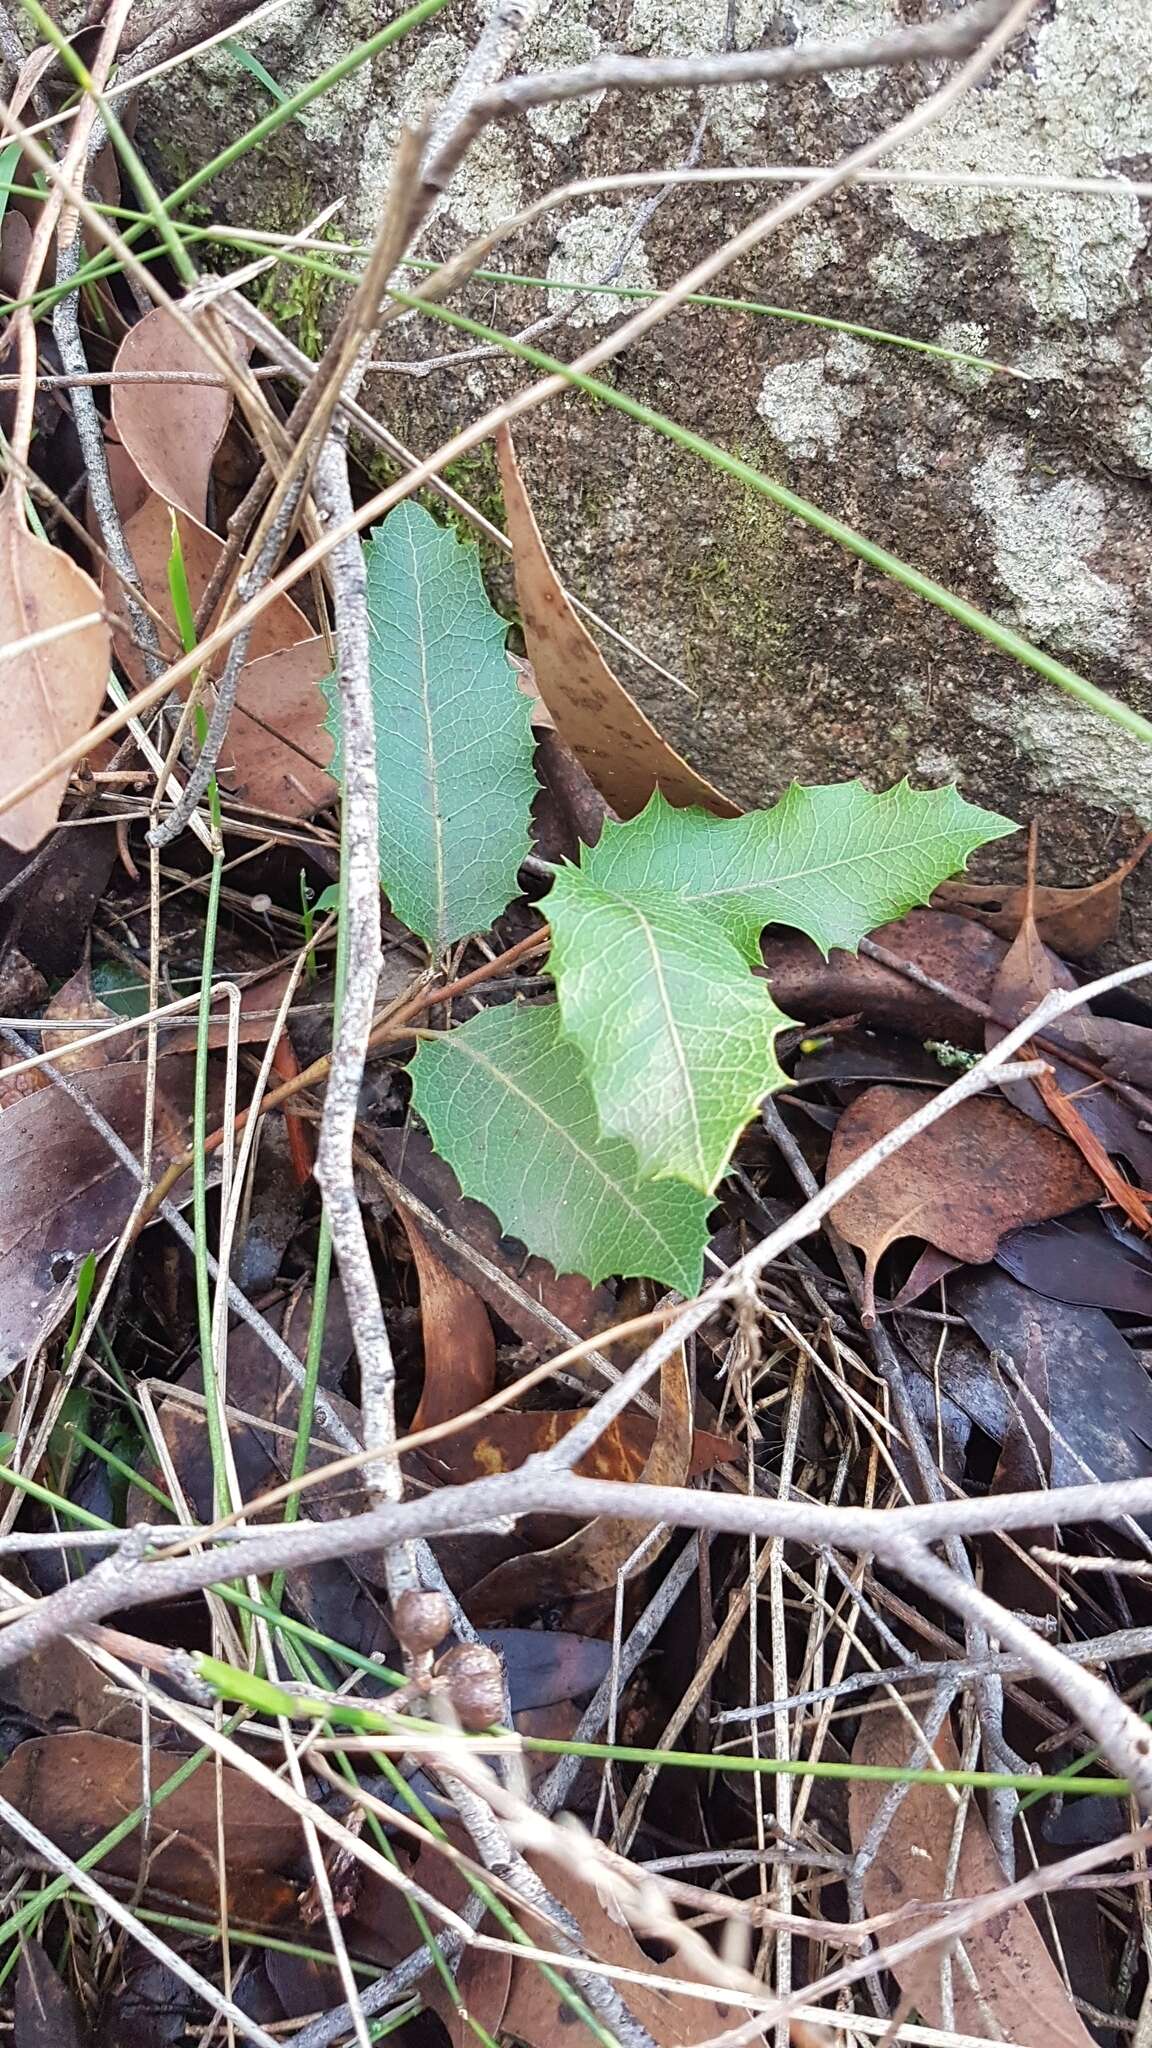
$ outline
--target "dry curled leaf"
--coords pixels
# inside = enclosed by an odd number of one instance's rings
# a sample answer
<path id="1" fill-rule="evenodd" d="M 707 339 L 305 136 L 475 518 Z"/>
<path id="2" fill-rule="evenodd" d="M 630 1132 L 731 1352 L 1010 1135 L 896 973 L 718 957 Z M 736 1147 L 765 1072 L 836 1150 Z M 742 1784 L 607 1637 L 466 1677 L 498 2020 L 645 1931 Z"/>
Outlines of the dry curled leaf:
<path id="1" fill-rule="evenodd" d="M 877 1262 L 887 1248 L 902 1237 L 920 1236 L 942 1251 L 974 1264 L 993 1258 L 999 1238 L 1010 1229 L 1068 1212 L 1101 1197 L 1100 1184 L 1073 1146 L 1058 1134 L 1025 1120 L 1009 1104 L 991 1096 L 977 1096 L 963 1102 L 881 1164 L 831 1211 L 833 1223 L 850 1242 L 865 1253 L 865 1287 L 870 1314 Z M 906 1120 L 924 1100 L 917 1092 L 886 1086 L 867 1090 L 839 1119 L 826 1166 L 829 1181 Z"/>
<path id="2" fill-rule="evenodd" d="M 762 952 L 772 998 L 786 1014 L 811 1023 L 828 1018 L 855 1017 L 874 1030 L 888 1030 L 918 1039 L 948 1040 L 962 1047 L 983 1048 L 981 1016 L 964 1007 L 961 996 L 987 1003 L 1007 948 L 1002 940 L 963 917 L 922 908 L 877 930 L 872 936 L 883 948 L 909 962 L 946 990 L 958 991 L 957 999 L 917 984 L 862 953 L 852 954 L 834 949 L 826 958 L 808 938 L 770 928 L 763 940 Z"/>
<path id="3" fill-rule="evenodd" d="M 1003 1910 L 962 1935 L 970 1971 L 960 1967 L 952 1953 L 950 2010 L 941 1987 L 942 1946 L 930 1947 L 903 1959 L 895 1968 L 896 1977 L 924 2024 L 984 2038 L 992 2031 L 1024 2048 L 1091 2048 L 1091 2037 L 1075 2010 L 1026 1905 Z M 956 1810 L 945 1787 L 908 1786 L 879 1850 L 864 1872 L 864 1896 L 869 1914 L 904 1914 L 913 1902 L 946 1900 Z M 969 1802 L 951 1893 L 956 1900 L 977 1898 L 1000 1891 L 1006 1883 L 974 1800 Z M 863 1717 L 852 1760 L 864 1766 L 902 1766 L 907 1763 L 910 1739 L 906 1718 L 893 1707 L 884 1707 Z M 888 1790 L 882 1783 L 854 1779 L 850 1786 L 849 1813 L 852 1843 L 861 1846 Z M 943 1769 L 957 1769 L 961 1760 L 947 1728 L 935 1739 L 935 1754 Z M 898 1919 L 896 1932 L 907 1931 Z"/>
<path id="4" fill-rule="evenodd" d="M 149 488 L 202 525 L 206 522 L 209 484 L 213 458 L 226 430 L 233 406 L 232 392 L 225 384 L 181 381 L 182 376 L 219 378 L 218 367 L 192 333 L 165 308 L 156 306 L 128 331 L 117 353 L 112 382 L 112 418 L 124 450 Z M 210 320 L 212 341 L 241 359 L 247 345 L 218 316 L 184 313 L 194 327 Z M 164 382 L 125 382 L 124 372 L 162 373 Z"/>
<path id="5" fill-rule="evenodd" d="M 4 796 L 44 769 L 86 732 L 96 717 L 107 684 L 112 647 L 98 587 L 63 551 L 32 535 L 25 522 L 21 494 L 13 480 L 0 497 L 0 645 L 21 641 L 44 630 L 87 619 L 91 622 L 0 664 L 0 701 L 4 706 L 4 745 L 0 773 L 0 837 L 23 852 L 35 847 L 55 825 L 70 770 L 66 765 L 55 772 L 35 792 L 11 806 Z"/>
<path id="6" fill-rule="evenodd" d="M 1122 885 L 1152 846 L 1150 833 L 1118 868 L 1094 884 L 1079 888 L 1037 887 L 1034 892 L 1033 913 L 1041 942 L 1063 957 L 1080 958 L 1094 953 L 1117 938 L 1122 900 Z M 1011 942 L 1019 931 L 1028 909 L 1028 893 L 1026 885 L 999 885 L 949 880 L 933 891 L 932 906 L 976 920 L 997 935 Z"/>
<path id="7" fill-rule="evenodd" d="M 583 1417 L 584 1409 L 518 1411 L 506 1409 L 456 1431 L 448 1438 L 425 1448 L 424 1458 L 454 1484 L 482 1476 L 515 1470 L 531 1457 L 553 1448 Z M 632 1483 L 640 1480 L 654 1446 L 657 1424 L 652 1418 L 638 1411 L 625 1411 L 603 1433 L 575 1469 L 580 1475 Z M 688 1478 L 696 1478 L 739 1455 L 737 1444 L 716 1432 L 698 1429 L 693 1432 Z"/>
<path id="8" fill-rule="evenodd" d="M 496 434 L 509 538 L 512 542 L 518 597 L 537 690 L 568 746 L 618 815 L 626 819 L 640 812 L 657 787 L 675 806 L 698 805 L 720 816 L 738 816 L 741 808 L 701 776 L 669 746 L 616 678 L 571 604 L 548 558 L 520 472 L 508 428 Z"/>
<path id="9" fill-rule="evenodd" d="M 1058 1043 L 1102 1073 L 1113 1073 L 1128 1083 L 1152 1081 L 1152 1033 L 1146 1026 L 1095 1014 L 1084 1005 L 1045 1027 L 1043 1052 L 1052 1072 L 1036 1081 L 1002 1083 L 1004 1094 L 1015 1106 L 1042 1124 L 1058 1125 L 1083 1138 L 1086 1131 L 1104 1152 L 1124 1155 L 1144 1186 L 1152 1185 L 1152 1140 L 1148 1133 L 1152 1099 L 1142 1106 L 1105 1085 L 1093 1086 L 1083 1069 L 1061 1060 L 1050 1048 Z M 985 1029 L 985 1042 L 989 1050 L 1053 990 L 1070 990 L 1077 985 L 1072 971 L 1042 943 L 1035 919 L 1026 915 L 996 974 L 989 1000 L 993 1015 Z M 1145 1220 L 1118 1175 L 1098 1155 L 1094 1163 L 1114 1199 L 1142 1226 Z"/>

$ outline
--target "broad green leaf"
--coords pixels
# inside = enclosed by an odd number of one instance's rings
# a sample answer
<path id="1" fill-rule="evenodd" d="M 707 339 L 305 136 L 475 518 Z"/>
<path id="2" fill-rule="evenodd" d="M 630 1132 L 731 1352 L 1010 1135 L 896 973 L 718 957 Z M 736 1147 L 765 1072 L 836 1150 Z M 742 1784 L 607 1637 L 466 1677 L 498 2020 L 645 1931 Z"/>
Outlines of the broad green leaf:
<path id="1" fill-rule="evenodd" d="M 853 951 L 865 934 L 927 900 L 935 886 L 962 867 L 976 847 L 1018 829 L 1007 819 L 967 803 L 954 787 L 918 793 L 905 782 L 878 796 L 857 783 L 791 788 L 774 808 L 723 821 L 697 809 L 672 809 L 657 792 L 640 816 L 624 824 L 607 824 L 597 847 L 584 853 L 580 869 L 589 881 L 619 896 L 664 891 L 725 932 L 750 962 L 760 961 L 760 934 L 768 923 L 787 924 L 806 933 L 826 953 L 834 947 Z"/>
<path id="2" fill-rule="evenodd" d="M 584 1056 L 603 1133 L 631 1141 L 642 1170 L 656 1178 L 674 1176 L 709 1194 L 724 1171 L 740 1133 L 765 1095 L 786 1080 L 774 1056 L 774 1036 L 786 1019 L 718 921 L 656 889 L 614 894 L 589 882 L 582 871 L 569 867 L 559 872 L 546 902 L 554 941 L 549 965 L 556 981 L 563 1028 Z"/>
<path id="3" fill-rule="evenodd" d="M 422 1041 L 412 1066 L 413 1102 L 440 1153 L 451 1163 L 464 1193 L 488 1204 L 505 1230 L 563 1272 L 579 1272 L 594 1283 L 610 1275 L 647 1277 L 692 1296 L 700 1286 L 710 1202 L 680 1180 L 645 1181 L 628 1142 L 603 1136 L 578 1048 L 561 1036 L 557 1008 L 510 1006 L 488 1009 L 442 1037 Z"/>
<path id="4" fill-rule="evenodd" d="M 480 578 L 478 555 L 418 506 L 397 506 L 365 543 L 380 804 L 380 877 L 396 915 L 440 954 L 455 940 L 489 929 L 517 891 L 517 870 L 529 846 L 529 812 L 537 787 L 532 767 L 531 708 L 504 653 L 505 623 L 488 603 Z M 328 683 L 329 725 L 339 748 L 332 772 L 341 774 L 338 704 L 334 683 Z"/>

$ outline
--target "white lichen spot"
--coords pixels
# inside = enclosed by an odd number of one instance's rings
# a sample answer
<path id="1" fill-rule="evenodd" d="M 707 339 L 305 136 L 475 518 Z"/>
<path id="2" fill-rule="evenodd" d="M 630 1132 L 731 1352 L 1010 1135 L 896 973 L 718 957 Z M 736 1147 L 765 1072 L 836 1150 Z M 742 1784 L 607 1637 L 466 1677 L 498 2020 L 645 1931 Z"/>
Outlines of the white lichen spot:
<path id="1" fill-rule="evenodd" d="M 1020 702 L 1015 695 L 1009 702 L 979 697 L 970 700 L 970 713 L 977 724 L 1008 735 L 1028 757 L 1032 775 L 1038 787 L 1055 792 L 1071 790 L 1080 800 L 1132 811 L 1145 822 L 1152 818 L 1152 769 L 1147 744 L 1055 687 L 1049 686 Z"/>
<path id="2" fill-rule="evenodd" d="M 456 35 L 445 33 L 432 37 L 416 51 L 403 72 L 400 90 L 393 101 L 377 105 L 364 126 L 360 148 L 360 171 L 351 211 L 353 222 L 365 233 L 378 224 L 381 200 L 389 178 L 397 138 L 402 124 L 418 122 L 445 102 L 457 82 L 469 54 L 468 46 Z M 512 144 L 504 129 L 492 125 L 479 136 L 435 209 L 436 215 L 447 213 L 467 235 L 488 232 L 521 209 L 524 194 Z"/>
<path id="3" fill-rule="evenodd" d="M 1126 451 L 1143 467 L 1152 469 L 1152 356 L 1143 363 L 1141 378 L 1141 395 L 1123 417 L 1118 430 L 1120 439 Z"/>
<path id="4" fill-rule="evenodd" d="M 711 54 L 725 47 L 729 0 L 634 0 L 618 46 L 626 53 L 660 56 Z M 737 154 L 753 140 L 766 103 L 767 87 L 753 84 L 708 93 L 709 131 L 725 154 Z M 697 117 L 700 103 L 695 95 L 666 92 L 654 95 L 645 106 L 644 123 L 649 132 L 669 130 Z M 762 39 L 765 23 L 764 0 L 736 0 L 731 46 L 737 50 L 752 47 Z"/>
<path id="5" fill-rule="evenodd" d="M 918 751 L 915 762 L 915 775 L 933 786 L 939 786 L 957 781 L 962 771 L 961 763 L 950 753 L 941 747 L 930 745 Z"/>
<path id="6" fill-rule="evenodd" d="M 790 255 L 791 268 L 802 280 L 811 281 L 823 270 L 834 266 L 844 261 L 844 249 L 840 238 L 829 225 L 819 224 L 796 236 L 792 244 Z"/>
<path id="7" fill-rule="evenodd" d="M 900 10 L 888 0 L 785 0 L 785 10 L 797 27 L 796 44 L 800 47 L 849 39 L 869 38 L 889 31 L 900 22 Z M 846 100 L 856 98 L 875 89 L 879 73 L 863 70 L 827 73 L 823 83 L 836 99 Z"/>
<path id="8" fill-rule="evenodd" d="M 1107 655 L 1120 654 L 1129 638 L 1132 603 L 1127 592 L 1101 575 L 1092 563 L 1104 533 L 1105 500 L 1102 492 L 1087 482 L 1067 478 L 1052 484 L 1026 475 L 1024 452 L 1006 436 L 996 441 L 973 475 L 972 495 L 991 529 L 998 575 L 1012 594 L 1018 623 L 1054 646 Z"/>
<path id="9" fill-rule="evenodd" d="M 548 293 L 550 309 L 568 309 L 569 322 L 576 327 L 602 325 L 620 314 L 628 302 L 605 290 L 581 297 L 572 288 L 606 281 L 626 287 L 653 288 L 654 280 L 642 240 L 626 249 L 631 227 L 632 210 L 598 203 L 561 224 L 547 274 L 555 283 Z"/>
<path id="10" fill-rule="evenodd" d="M 1148 64 L 1149 0 L 1075 0 L 1036 30 L 1033 60 L 1009 68 L 995 85 L 968 96 L 891 160 L 902 168 L 1073 176 L 1101 176 L 1152 150 L 1152 68 Z M 1148 236 L 1135 197 L 989 191 L 957 186 L 940 189 L 892 188 L 891 203 L 900 216 L 919 231 L 946 242 L 1003 234 L 1008 237 L 1017 278 L 1035 313 L 1045 322 L 1102 321 L 1134 301 L 1131 269 Z"/>
<path id="11" fill-rule="evenodd" d="M 1065 345 L 1051 340 L 1042 339 L 1034 341 L 1026 348 L 1011 358 L 1012 367 L 1022 376 L 1032 381 L 1063 381 L 1069 373 L 1069 351 Z"/>
<path id="12" fill-rule="evenodd" d="M 870 278 L 879 291 L 902 304 L 917 301 L 923 290 L 926 271 L 924 260 L 914 245 L 904 237 L 898 237 L 886 243 L 872 258 L 867 265 Z"/>
<path id="13" fill-rule="evenodd" d="M 981 324 L 965 320 L 953 320 L 944 324 L 935 338 L 939 346 L 965 356 L 985 356 L 988 350 L 988 332 Z M 974 362 L 951 361 L 945 366 L 951 381 L 960 389 L 969 390 L 982 388 L 990 382 L 995 372 Z"/>
<path id="14" fill-rule="evenodd" d="M 588 18 L 588 0 L 562 0 L 562 4 L 537 19 L 525 38 L 517 59 L 517 68 L 528 73 L 578 67 L 595 60 L 602 48 L 602 36 Z M 581 136 L 604 94 L 529 110 L 527 120 L 534 133 L 558 149 L 569 145 Z"/>
<path id="15" fill-rule="evenodd" d="M 805 458 L 834 454 L 847 423 L 861 415 L 866 401 L 865 378 L 873 360 L 873 351 L 852 337 L 840 336 L 823 355 L 772 366 L 765 375 L 756 408 L 789 455 Z"/>

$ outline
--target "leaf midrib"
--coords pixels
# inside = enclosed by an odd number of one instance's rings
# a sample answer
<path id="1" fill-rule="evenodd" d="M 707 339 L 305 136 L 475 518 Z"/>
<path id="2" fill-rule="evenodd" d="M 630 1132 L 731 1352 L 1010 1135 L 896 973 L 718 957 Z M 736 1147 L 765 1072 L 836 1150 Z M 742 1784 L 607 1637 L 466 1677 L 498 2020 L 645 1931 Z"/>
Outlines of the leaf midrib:
<path id="1" fill-rule="evenodd" d="M 643 1209 L 631 1199 L 619 1183 L 611 1179 L 601 1164 L 579 1144 L 568 1127 L 558 1122 L 536 1099 L 520 1086 L 484 1052 L 468 1041 L 463 1033 L 453 1033 L 451 1037 L 456 1051 L 465 1055 L 486 1072 L 510 1094 L 531 1108 L 544 1125 L 562 1141 L 563 1145 L 585 1163 L 605 1188 L 619 1200 L 680 1268 L 682 1262 L 679 1254 Z M 628 1140 L 617 1137 L 611 1142 L 627 1144 Z"/>

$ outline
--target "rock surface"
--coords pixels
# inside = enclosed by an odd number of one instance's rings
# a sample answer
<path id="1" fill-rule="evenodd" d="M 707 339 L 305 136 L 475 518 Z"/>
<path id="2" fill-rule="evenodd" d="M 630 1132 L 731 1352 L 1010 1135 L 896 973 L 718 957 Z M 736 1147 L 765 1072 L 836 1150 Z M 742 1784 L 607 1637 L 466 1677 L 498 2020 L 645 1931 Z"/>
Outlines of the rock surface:
<path id="1" fill-rule="evenodd" d="M 1015 377 L 765 313 L 685 307 L 608 372 L 615 385 L 732 451 L 1003 620 L 1145 713 L 1152 714 L 1152 251 L 1152 204 L 1127 193 L 1098 196 L 900 183 L 845 192 L 803 214 L 721 282 L 727 295 L 903 335 L 1014 367 Z M 1047 878 L 1084 881 L 1113 865 L 1152 815 L 1152 758 L 1140 743 L 669 441 L 575 395 L 524 421 L 517 433 L 525 475 L 562 576 L 675 678 L 611 655 L 670 738 L 712 778 L 746 801 L 765 801 L 791 779 L 958 780 L 968 796 L 1042 825 Z M 896 74 L 843 74 L 791 86 L 566 103 L 484 134 L 423 237 L 423 253 L 441 256 L 569 179 L 682 164 L 704 113 L 700 164 L 825 164 L 901 115 L 943 74 L 922 67 Z M 1147 62 L 1148 0 L 1042 0 L 1029 31 L 980 88 L 889 161 L 903 172 L 975 171 L 1044 178 L 1152 175 L 1152 70 Z M 441 100 L 458 75 L 481 20 L 470 0 L 453 0 L 440 15 L 337 88 L 207 190 L 215 219 L 293 230 L 338 196 L 337 234 L 370 231 L 399 125 Z M 727 185 L 672 191 L 652 217 L 634 192 L 576 197 L 507 242 L 492 265 L 553 280 L 553 287 L 477 284 L 456 304 L 508 333 L 572 307 L 539 345 L 571 357 L 630 303 L 603 291 L 574 302 L 559 282 L 667 283 L 773 199 L 771 187 Z M 729 0 L 552 0 L 528 31 L 517 69 L 555 68 L 608 50 L 675 55 L 723 47 Z M 388 351 L 423 366 L 463 347 L 460 366 L 378 375 L 371 396 L 382 417 L 422 454 L 529 372 L 474 357 L 462 338 L 432 324 L 392 328 Z M 229 54 L 217 52 L 144 98 L 137 134 L 168 187 L 269 108 L 267 93 Z M 291 0 L 250 35 L 247 45 L 284 89 L 294 90 L 380 25 L 372 0 Z M 870 33 L 935 11 L 901 0 L 733 0 L 736 47 Z M 313 346 L 332 306 L 281 270 L 269 300 L 304 346 Z M 455 484 L 498 518 L 494 465 L 484 450 L 456 466 Z M 1135 888 L 1126 946 L 1152 951 L 1152 878 Z M 497 594 L 512 596 L 499 559 L 491 564 Z"/>

